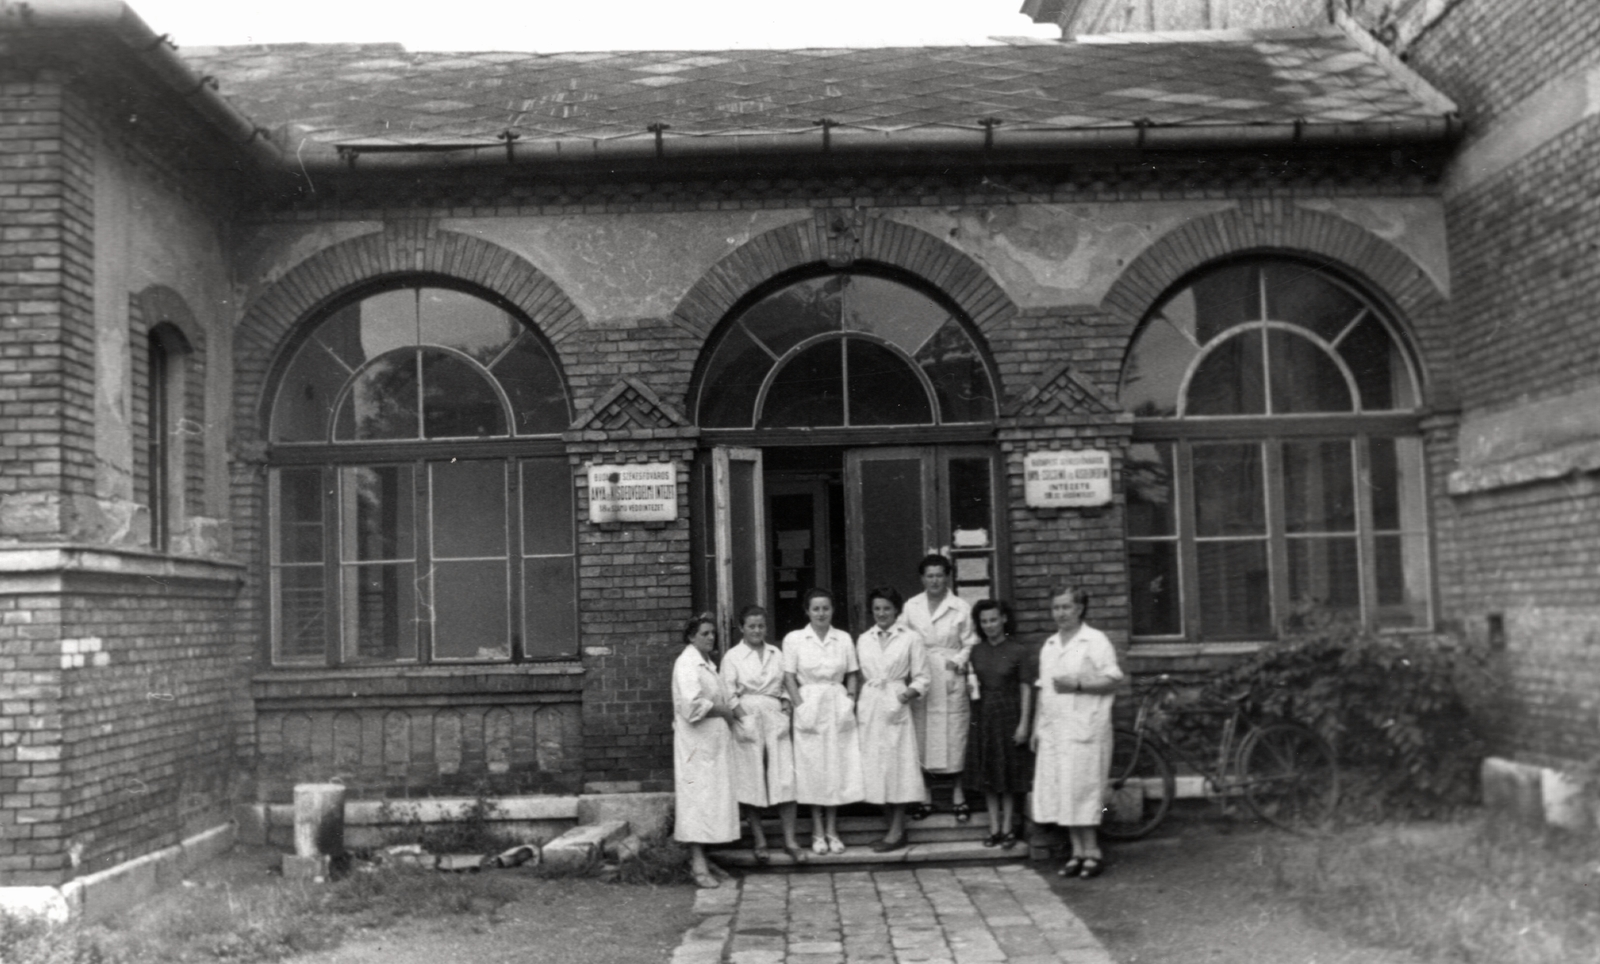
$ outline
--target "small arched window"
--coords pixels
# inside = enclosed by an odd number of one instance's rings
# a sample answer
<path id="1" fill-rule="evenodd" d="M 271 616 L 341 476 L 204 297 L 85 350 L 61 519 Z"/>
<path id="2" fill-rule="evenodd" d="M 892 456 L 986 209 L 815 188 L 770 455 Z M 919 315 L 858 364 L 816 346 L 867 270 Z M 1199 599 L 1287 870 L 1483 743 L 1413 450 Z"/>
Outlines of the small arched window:
<path id="1" fill-rule="evenodd" d="M 411 282 L 348 299 L 314 322 L 284 365 L 271 406 L 271 553 L 274 659 L 281 663 L 427 662 L 571 658 L 577 647 L 573 477 L 558 435 L 572 422 L 567 392 L 554 351 L 520 315 L 502 302 L 452 287 Z"/>
<path id="2" fill-rule="evenodd" d="M 715 428 L 853 427 L 974 423 L 993 420 L 996 408 L 992 383 L 977 346 L 955 313 L 929 295 L 898 281 L 869 274 L 833 273 L 798 281 L 766 294 L 741 311 L 715 345 L 702 375 L 698 412 L 700 426 Z"/>
<path id="3" fill-rule="evenodd" d="M 1330 271 L 1299 261 L 1268 256 L 1211 268 L 1182 283 L 1148 314 L 1135 337 L 1123 370 L 1120 401 L 1136 417 L 1135 438 L 1124 469 L 1135 636 L 1148 639 L 1259 640 L 1274 637 L 1290 613 L 1302 605 L 1319 605 L 1386 628 L 1421 627 L 1429 622 L 1428 542 L 1418 379 L 1397 328 L 1382 305 Z"/>

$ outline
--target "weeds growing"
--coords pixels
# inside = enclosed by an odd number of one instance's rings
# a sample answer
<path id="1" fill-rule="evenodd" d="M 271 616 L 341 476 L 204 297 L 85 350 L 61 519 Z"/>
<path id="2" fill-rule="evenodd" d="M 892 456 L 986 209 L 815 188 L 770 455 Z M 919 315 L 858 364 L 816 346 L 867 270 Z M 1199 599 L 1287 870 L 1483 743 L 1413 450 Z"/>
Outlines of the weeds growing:
<path id="1" fill-rule="evenodd" d="M 1369 943 L 1404 948 L 1429 961 L 1453 964 L 1565 964 L 1593 958 L 1600 941 L 1600 840 L 1494 825 L 1479 817 L 1464 821 L 1367 828 L 1323 839 L 1283 843 L 1274 869 L 1281 887 L 1294 895 L 1319 926 L 1344 932 Z"/>

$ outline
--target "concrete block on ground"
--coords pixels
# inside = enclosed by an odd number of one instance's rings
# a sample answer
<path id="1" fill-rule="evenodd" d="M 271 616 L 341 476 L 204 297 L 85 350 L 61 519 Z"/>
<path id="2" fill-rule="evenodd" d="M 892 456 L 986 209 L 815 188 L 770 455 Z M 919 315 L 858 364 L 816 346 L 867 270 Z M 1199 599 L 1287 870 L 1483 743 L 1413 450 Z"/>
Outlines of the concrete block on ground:
<path id="1" fill-rule="evenodd" d="M 482 855 L 474 854 L 443 854 L 438 856 L 436 866 L 440 871 L 460 872 L 475 871 L 481 869 L 485 863 L 485 859 Z"/>
<path id="2" fill-rule="evenodd" d="M 620 793 L 584 794 L 578 798 L 577 818 L 580 825 L 594 824 L 617 820 L 627 821 L 634 833 L 643 838 L 664 835 L 670 828 L 673 815 L 674 794 L 670 792 L 654 793 Z"/>
<path id="3" fill-rule="evenodd" d="M 281 866 L 283 877 L 287 880 L 326 880 L 329 874 L 330 858 L 323 854 L 304 856 L 293 854 L 283 854 Z"/>
<path id="4" fill-rule="evenodd" d="M 603 850 L 630 835 L 631 829 L 629 821 L 622 819 L 609 819 L 596 823 L 577 826 L 567 831 L 553 841 L 551 845 L 560 844 L 573 845 L 584 844 Z"/>
<path id="5" fill-rule="evenodd" d="M 1547 768 L 1541 768 L 1540 792 L 1543 806 L 1543 819 L 1547 824 L 1571 831 L 1593 831 L 1597 828 L 1595 816 L 1583 794 L 1581 783 L 1559 771 Z"/>
<path id="6" fill-rule="evenodd" d="M 1484 760 L 1481 770 L 1481 777 L 1485 809 L 1492 814 L 1534 827 L 1542 827 L 1545 822 L 1542 783 L 1542 768 L 1505 759 L 1491 757 Z"/>

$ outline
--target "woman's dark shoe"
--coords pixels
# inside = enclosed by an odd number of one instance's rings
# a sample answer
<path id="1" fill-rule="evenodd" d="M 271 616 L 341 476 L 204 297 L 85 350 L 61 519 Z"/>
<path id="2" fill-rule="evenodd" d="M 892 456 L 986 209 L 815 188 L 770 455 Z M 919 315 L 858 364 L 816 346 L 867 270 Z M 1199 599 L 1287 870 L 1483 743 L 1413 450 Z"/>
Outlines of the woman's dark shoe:
<path id="1" fill-rule="evenodd" d="M 1000 846 L 1006 835 L 996 832 L 987 836 L 983 842 L 983 846 L 987 848 L 992 848 Z"/>
<path id="2" fill-rule="evenodd" d="M 1077 877 L 1081 875 L 1085 861 L 1075 857 L 1065 861 L 1058 872 L 1058 876 L 1065 878 Z"/>
<path id="3" fill-rule="evenodd" d="M 951 808 L 958 823 L 965 823 L 970 820 L 972 813 L 972 807 L 964 801 L 956 804 Z"/>
<path id="4" fill-rule="evenodd" d="M 764 846 L 752 847 L 752 855 L 755 862 L 758 866 L 767 866 L 770 862 L 770 851 Z"/>
<path id="5" fill-rule="evenodd" d="M 907 816 L 913 820 L 924 820 L 934 812 L 934 808 L 928 804 L 924 803 L 911 804 L 907 809 Z"/>
<path id="6" fill-rule="evenodd" d="M 1086 879 L 1097 877 L 1104 871 L 1104 867 L 1103 862 L 1098 858 L 1091 857 L 1083 859 L 1081 870 L 1079 874 L 1080 877 Z"/>
<path id="7" fill-rule="evenodd" d="M 1008 850 L 1015 846 L 1019 841 L 1018 835 L 1014 832 L 1006 832 L 1001 836 L 1000 845 L 1002 848 Z"/>
<path id="8" fill-rule="evenodd" d="M 880 840 L 873 843 L 870 848 L 873 853 L 885 853 L 902 849 L 907 846 L 907 837 L 903 835 L 896 841 Z"/>
<path id="9" fill-rule="evenodd" d="M 808 862 L 809 858 L 809 854 L 803 849 L 797 846 L 791 846 L 785 845 L 783 849 L 786 855 L 796 864 L 802 864 Z"/>

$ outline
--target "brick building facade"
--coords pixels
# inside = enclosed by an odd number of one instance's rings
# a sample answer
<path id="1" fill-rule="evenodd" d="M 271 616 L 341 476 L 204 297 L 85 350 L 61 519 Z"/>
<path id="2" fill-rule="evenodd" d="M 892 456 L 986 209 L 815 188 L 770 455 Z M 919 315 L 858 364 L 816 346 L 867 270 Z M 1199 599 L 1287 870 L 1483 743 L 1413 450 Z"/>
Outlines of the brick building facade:
<path id="1" fill-rule="evenodd" d="M 1534 476 L 1581 445 L 1567 435 L 1534 452 L 1504 419 L 1581 410 L 1583 330 L 1564 312 L 1594 279 L 1524 243 L 1526 289 L 1494 284 L 1478 226 L 1492 219 L 1553 241 L 1545 216 L 1586 244 L 1582 219 L 1515 199 L 1515 164 L 1555 166 L 1592 143 L 1593 116 L 1472 187 L 1450 175 L 1490 135 L 1473 130 L 1460 153 L 1455 107 L 1352 22 L 1280 35 L 837 54 L 453 55 L 409 54 L 394 46 L 173 51 L 120 3 L 0 7 L 0 885 L 57 886 L 219 826 L 238 803 L 286 801 L 295 782 L 340 779 L 360 798 L 649 791 L 671 788 L 668 671 L 685 617 L 763 599 L 779 622 L 803 582 L 831 583 L 853 628 L 868 584 L 916 585 L 911 561 L 932 547 L 954 554 L 962 592 L 1010 598 L 1027 633 L 1046 630 L 1049 586 L 1070 578 L 1094 595 L 1092 615 L 1138 671 L 1205 670 L 1274 637 L 1290 603 L 1313 597 L 1387 631 L 1502 626 L 1527 706 L 1506 751 L 1549 762 L 1594 753 L 1592 692 L 1584 696 L 1586 547 L 1569 533 L 1552 554 L 1527 519 L 1575 529 L 1593 495 L 1588 463 Z M 1028 495 L 1030 455 L 1103 452 L 1112 496 L 1062 508 Z M 1417 69 L 1451 95 L 1476 96 L 1453 76 L 1449 17 L 1407 42 Z M 1495 329 L 1506 299 L 1570 350 L 1528 338 L 1513 373 Z M 1492 132 L 1505 103 L 1534 96 L 1508 54 L 1472 122 Z M 618 521 L 613 489 L 630 470 L 651 477 L 644 519 Z"/>

